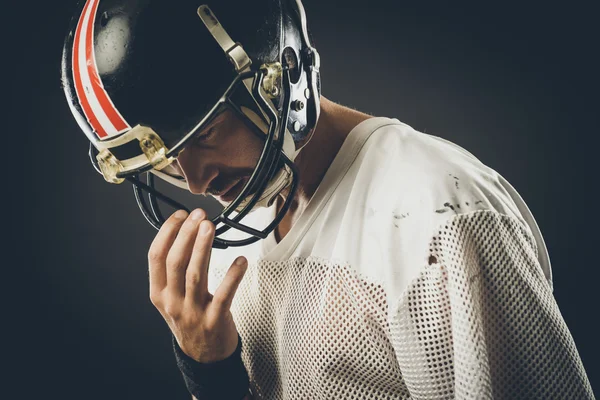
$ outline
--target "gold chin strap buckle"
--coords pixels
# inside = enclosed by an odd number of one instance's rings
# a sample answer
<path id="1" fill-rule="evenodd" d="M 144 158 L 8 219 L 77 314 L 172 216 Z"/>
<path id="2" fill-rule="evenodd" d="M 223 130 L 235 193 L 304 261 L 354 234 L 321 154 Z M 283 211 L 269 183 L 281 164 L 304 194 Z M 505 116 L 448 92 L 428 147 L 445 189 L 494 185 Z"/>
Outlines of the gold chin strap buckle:
<path id="1" fill-rule="evenodd" d="M 100 169 L 106 181 L 118 184 L 123 182 L 124 178 L 117 177 L 121 173 L 127 173 L 138 170 L 144 167 L 149 163 L 154 170 L 161 170 L 167 166 L 177 158 L 175 157 L 167 157 L 168 150 L 163 141 L 151 128 L 140 126 L 138 125 L 122 136 L 109 143 L 110 147 L 105 148 L 100 151 L 96 157 Z M 121 146 L 135 139 L 139 141 L 140 149 L 144 153 L 130 159 L 122 160 L 117 159 L 109 149 Z"/>
<path id="2" fill-rule="evenodd" d="M 282 77 L 282 65 L 278 62 L 273 63 L 263 64 L 260 69 L 264 71 L 265 75 L 263 79 L 262 86 L 264 90 L 270 98 L 275 98 L 279 96 L 280 92 L 281 83 Z"/>
<path id="3" fill-rule="evenodd" d="M 107 149 L 103 149 L 96 157 L 100 169 L 106 181 L 110 183 L 121 184 L 125 179 L 117 177 L 118 173 L 123 170 L 123 166 L 119 160 Z"/>
<path id="4" fill-rule="evenodd" d="M 140 140 L 140 145 L 141 149 L 154 169 L 161 170 L 170 164 L 175 159 L 174 157 L 168 158 L 166 155 L 168 151 L 161 138 L 156 133 L 149 131 Z"/>

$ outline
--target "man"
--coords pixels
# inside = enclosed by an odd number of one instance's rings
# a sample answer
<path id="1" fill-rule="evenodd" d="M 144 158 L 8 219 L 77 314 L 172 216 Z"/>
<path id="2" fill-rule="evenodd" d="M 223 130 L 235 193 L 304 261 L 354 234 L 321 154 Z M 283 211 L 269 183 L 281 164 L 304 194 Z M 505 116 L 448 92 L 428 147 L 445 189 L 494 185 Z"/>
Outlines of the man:
<path id="1" fill-rule="evenodd" d="M 93 145 L 92 160 L 108 182 L 132 181 L 143 215 L 160 231 L 149 249 L 150 297 L 172 331 L 174 351 L 188 390 L 197 399 L 267 398 L 271 399 L 392 398 L 396 399 L 489 398 L 594 398 L 572 338 L 553 299 L 550 264 L 543 238 L 525 203 L 507 181 L 456 144 L 416 131 L 396 119 L 373 117 L 331 102 L 320 93 L 319 56 L 310 39 L 302 3 L 284 0 L 197 2 L 87 0 L 77 12 L 63 54 L 63 83 L 73 114 Z M 152 175 L 198 194 L 212 194 L 225 208 L 211 221 L 202 209 L 175 212 L 165 222 L 158 201 L 185 208 L 154 189 Z M 147 184 L 138 178 L 149 171 Z"/>

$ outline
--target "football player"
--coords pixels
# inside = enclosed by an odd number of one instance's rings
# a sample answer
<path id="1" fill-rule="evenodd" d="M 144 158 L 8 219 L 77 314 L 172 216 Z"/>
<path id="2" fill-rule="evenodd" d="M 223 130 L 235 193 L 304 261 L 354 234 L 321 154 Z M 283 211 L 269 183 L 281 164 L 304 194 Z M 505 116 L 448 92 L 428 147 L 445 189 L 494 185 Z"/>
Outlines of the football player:
<path id="1" fill-rule="evenodd" d="M 301 0 L 175 0 L 86 0 L 77 9 L 63 50 L 62 83 L 73 115 L 90 141 L 91 162 L 109 183 L 131 182 L 143 216 L 159 231 L 148 252 L 151 300 L 170 327 L 175 355 L 189 392 L 197 399 L 410 399 L 587 399 L 594 398 L 576 347 L 553 297 L 550 260 L 540 230 L 522 198 L 502 176 L 456 144 L 416 130 L 397 119 L 372 116 L 334 103 L 321 94 L 319 54 L 312 41 Z M 155 177 L 194 193 L 213 196 L 223 208 L 214 216 L 201 208 L 191 209 L 158 190 Z M 176 209 L 167 219 L 164 207 Z"/>

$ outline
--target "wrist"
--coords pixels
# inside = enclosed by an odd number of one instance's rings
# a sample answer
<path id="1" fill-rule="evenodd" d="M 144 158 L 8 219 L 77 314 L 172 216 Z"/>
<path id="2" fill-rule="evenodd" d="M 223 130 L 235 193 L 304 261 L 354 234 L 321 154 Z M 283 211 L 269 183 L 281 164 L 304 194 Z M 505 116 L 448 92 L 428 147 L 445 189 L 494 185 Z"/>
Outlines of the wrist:
<path id="1" fill-rule="evenodd" d="M 238 344 L 234 352 L 227 358 L 219 361 L 208 363 L 201 363 L 197 361 L 185 354 L 178 344 L 174 336 L 172 336 L 172 342 L 178 368 L 180 369 L 189 392 L 199 400 L 219 399 L 228 400 L 237 400 L 241 399 L 248 393 L 249 383 L 248 375 L 241 358 L 242 341 L 238 334 Z"/>

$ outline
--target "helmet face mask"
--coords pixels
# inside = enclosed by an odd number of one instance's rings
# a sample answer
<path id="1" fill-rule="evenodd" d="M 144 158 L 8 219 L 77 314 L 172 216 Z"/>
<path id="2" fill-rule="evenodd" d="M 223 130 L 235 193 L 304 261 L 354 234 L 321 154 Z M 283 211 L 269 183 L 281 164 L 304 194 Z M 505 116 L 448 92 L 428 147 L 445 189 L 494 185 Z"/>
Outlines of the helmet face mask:
<path id="1" fill-rule="evenodd" d="M 96 31 L 90 21 L 101 18 L 106 19 L 107 11 L 97 10 L 100 0 L 89 0 L 85 5 L 75 33 L 68 36 L 63 57 L 63 84 L 74 115 L 90 140 L 90 160 L 109 182 L 118 183 L 127 180 L 134 184 L 134 193 L 141 211 L 151 225 L 159 229 L 165 219 L 160 209 L 159 200 L 175 208 L 188 209 L 155 189 L 154 175 L 181 188 L 186 187 L 185 179 L 169 173 L 169 166 L 198 133 L 203 131 L 213 118 L 228 108 L 265 142 L 255 170 L 238 195 L 212 222 L 217 226 L 213 247 L 243 246 L 264 238 L 278 225 L 290 206 L 298 185 L 298 173 L 293 161 L 299 151 L 298 144 L 305 145 L 316 124 L 319 106 L 317 89 L 318 71 L 318 53 L 310 46 L 287 47 L 284 39 L 277 43 L 279 58 L 271 62 L 263 63 L 257 68 L 240 43 L 234 43 L 207 4 L 197 8 L 198 26 L 203 23 L 221 49 L 219 71 L 221 81 L 229 79 L 228 86 L 222 94 L 209 93 L 209 97 L 218 98 L 203 112 L 194 112 L 197 123 L 188 126 L 187 130 L 161 129 L 161 124 L 144 123 L 142 118 L 139 124 L 106 137 L 100 137 L 101 126 L 93 121 L 93 111 L 85 108 L 86 97 L 97 95 L 99 88 L 94 88 L 91 96 L 85 80 L 76 74 L 82 65 L 83 56 L 77 49 L 85 49 L 88 64 L 93 60 L 99 44 L 90 50 L 85 47 L 84 40 L 91 47 L 92 40 L 88 37 L 81 39 L 83 28 L 90 34 Z M 269 207 L 283 189 L 289 189 L 284 203 L 273 221 L 264 229 L 260 230 L 244 225 L 241 220 L 257 207 Z M 221 235 L 232 228 L 249 234 L 247 239 L 233 241 L 224 239 Z M 292 107 L 292 100 L 307 103 L 303 124 L 297 115 L 292 121 L 289 114 L 303 111 Z M 105 88 L 100 80 L 100 88 L 110 100 L 110 83 Z M 145 184 L 140 178 L 141 173 L 148 173 Z M 229 61 L 228 71 L 224 71 L 223 60 Z M 302 100 L 291 99 L 302 92 Z M 298 44 L 297 35 L 288 35 Z M 98 80 L 105 78 L 95 71 Z M 118 88 L 127 87 L 124 81 Z M 116 102 L 111 105 L 116 112 Z M 218 79 L 210 76 L 204 79 Z"/>

